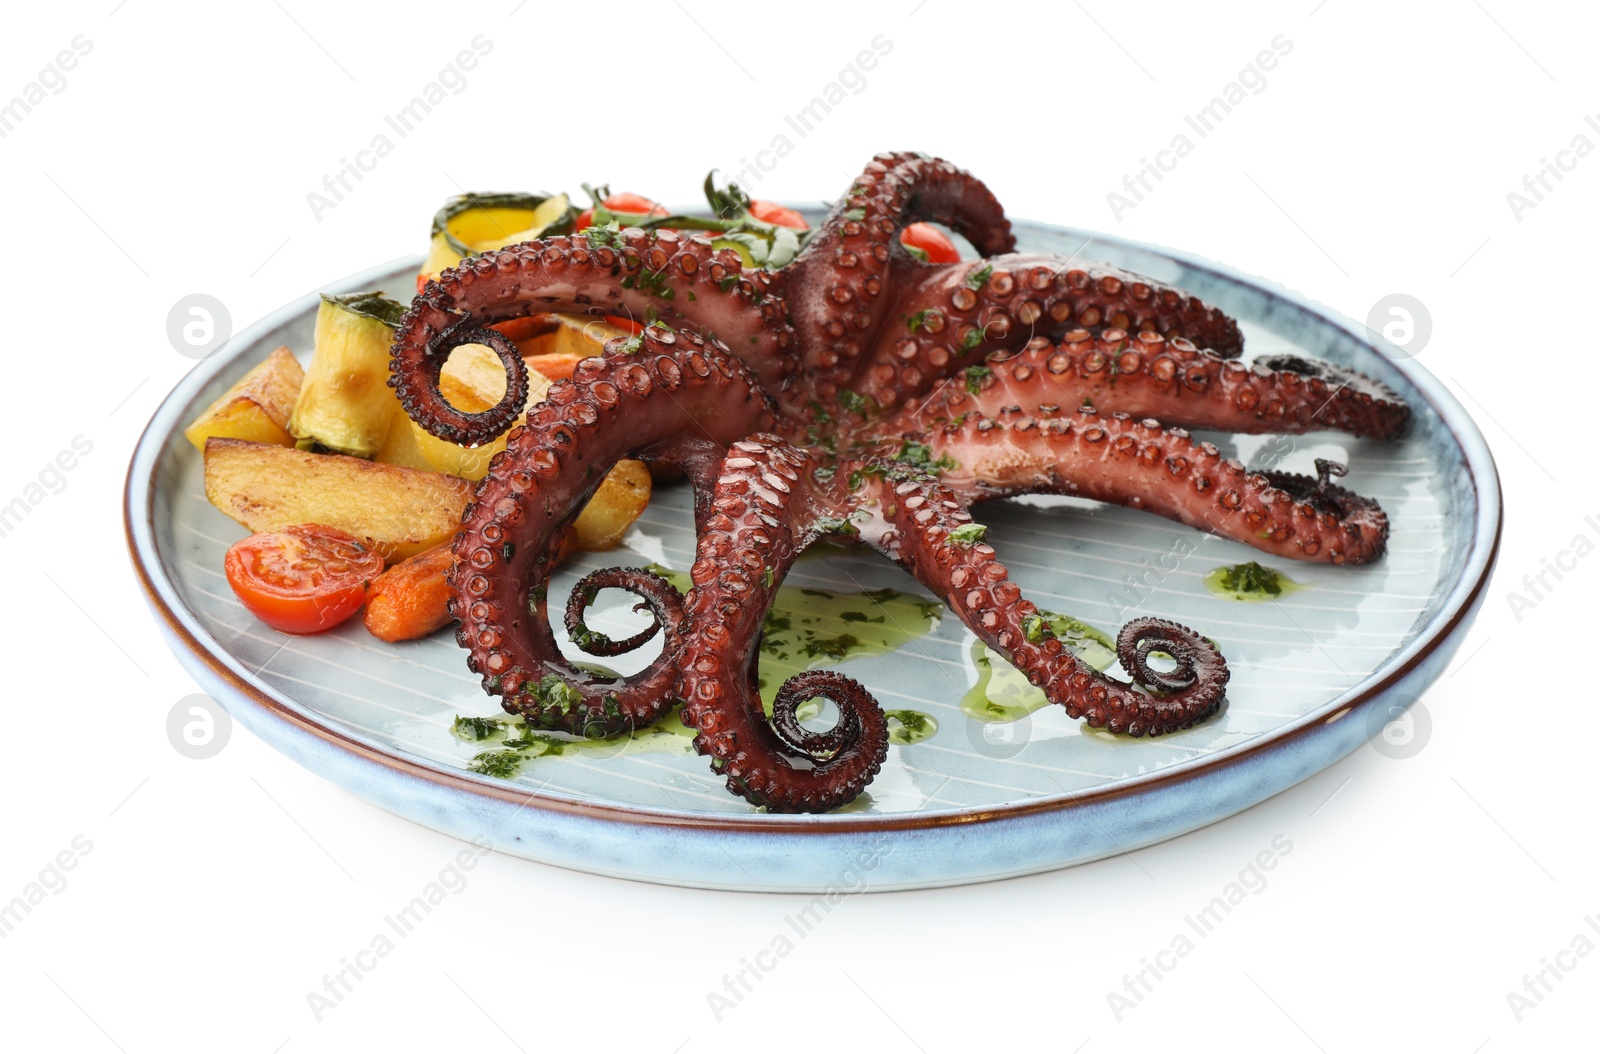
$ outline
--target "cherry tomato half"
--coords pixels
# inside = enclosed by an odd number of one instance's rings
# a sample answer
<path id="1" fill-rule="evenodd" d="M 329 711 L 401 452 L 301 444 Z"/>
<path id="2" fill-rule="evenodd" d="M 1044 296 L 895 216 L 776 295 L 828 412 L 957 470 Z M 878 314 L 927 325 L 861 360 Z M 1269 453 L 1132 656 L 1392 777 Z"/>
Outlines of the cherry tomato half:
<path id="1" fill-rule="evenodd" d="M 772 202 L 760 200 L 751 200 L 749 207 L 750 214 L 757 219 L 770 224 L 799 229 L 808 229 L 808 223 L 800 213 Z"/>
<path id="2" fill-rule="evenodd" d="M 669 215 L 668 211 L 657 203 L 640 195 L 626 192 L 609 195 L 602 203 L 605 207 L 613 212 L 657 216 Z M 575 231 L 582 231 L 593 224 L 593 207 L 580 213 L 575 223 Z"/>
<path id="3" fill-rule="evenodd" d="M 629 317 L 612 315 L 605 315 L 603 320 L 611 325 L 628 332 L 632 335 L 637 335 L 643 332 L 645 328 L 644 324 L 638 322 Z"/>
<path id="4" fill-rule="evenodd" d="M 932 263 L 955 263 L 961 259 L 960 254 L 954 244 L 942 231 L 927 223 L 913 223 L 905 228 L 900 239 L 904 245 L 922 250 Z"/>
<path id="5" fill-rule="evenodd" d="M 287 634 L 309 634 L 331 629 L 355 614 L 363 605 L 368 584 L 383 571 L 384 559 L 350 534 L 318 525 L 299 525 L 272 532 L 261 532 L 232 545 L 223 561 L 227 580 L 244 607 L 266 624 Z"/>

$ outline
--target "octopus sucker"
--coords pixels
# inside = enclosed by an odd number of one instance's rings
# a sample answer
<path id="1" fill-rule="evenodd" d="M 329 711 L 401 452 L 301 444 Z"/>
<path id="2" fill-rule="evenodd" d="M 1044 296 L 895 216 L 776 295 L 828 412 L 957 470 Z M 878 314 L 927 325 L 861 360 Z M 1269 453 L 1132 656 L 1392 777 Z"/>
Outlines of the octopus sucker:
<path id="1" fill-rule="evenodd" d="M 685 232 L 613 228 L 530 242 L 471 257 L 424 286 L 402 321 L 393 349 L 391 381 L 408 413 L 433 434 L 469 445 L 492 441 L 523 415 L 527 367 L 492 324 L 543 311 L 575 311 L 652 320 L 637 337 L 612 341 L 530 411 L 480 484 L 454 544 L 451 611 L 469 666 L 506 708 L 535 726 L 586 736 L 618 735 L 658 720 L 675 706 L 728 790 L 772 812 L 825 812 L 854 800 L 881 769 L 889 750 L 886 717 L 868 687 L 834 670 L 806 670 L 780 685 L 769 712 L 758 690 L 759 639 L 776 592 L 801 552 L 824 536 L 867 547 L 907 570 L 1069 715 L 1121 735 L 1168 735 L 1205 720 L 1223 705 L 1230 671 L 1216 643 L 1163 618 L 1134 618 L 1117 633 L 1116 652 L 1127 681 L 1096 672 L 1064 646 L 1000 561 L 971 511 L 983 501 L 1030 493 L 1070 494 L 1148 511 L 1286 559 L 1357 565 L 1382 558 L 1390 525 L 1379 504 L 1334 481 L 1346 467 L 1317 459 L 1313 473 L 1251 471 L 1187 429 L 1250 433 L 1333 431 L 1382 442 L 1404 435 L 1410 408 L 1384 385 L 1347 368 L 1290 354 L 1246 361 L 1238 323 L 1182 290 L 1106 266 L 1019 252 L 999 201 L 977 178 L 938 158 L 898 152 L 874 157 L 790 264 L 770 273 Z M 567 660 L 556 643 L 545 594 L 566 533 L 607 468 L 626 457 L 679 467 L 692 487 L 697 542 L 687 595 L 647 570 L 614 567 L 587 575 L 568 598 L 563 616 L 571 646 L 598 658 L 628 653 L 660 640 L 661 654 L 630 677 L 601 676 Z M 438 394 L 439 369 L 455 346 L 487 344 L 509 375 L 505 400 L 481 414 L 459 412 Z M 936 264 L 912 257 L 897 237 L 905 225 L 926 219 L 956 228 L 983 258 Z M 650 624 L 622 641 L 592 631 L 584 619 L 598 592 L 627 590 Z M 833 728 L 815 731 L 798 718 L 803 703 L 827 699 L 839 713 Z"/>

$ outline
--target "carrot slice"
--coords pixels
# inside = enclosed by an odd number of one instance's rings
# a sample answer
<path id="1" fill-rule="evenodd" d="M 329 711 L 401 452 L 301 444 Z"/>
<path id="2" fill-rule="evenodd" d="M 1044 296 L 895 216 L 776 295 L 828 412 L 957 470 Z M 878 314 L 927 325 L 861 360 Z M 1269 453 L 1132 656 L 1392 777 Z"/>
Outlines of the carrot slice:
<path id="1" fill-rule="evenodd" d="M 368 630 L 379 639 L 391 642 L 409 640 L 429 635 L 453 621 L 447 609 L 451 590 L 445 578 L 453 562 L 452 546 L 447 542 L 394 565 L 375 579 L 368 590 L 364 622 Z"/>
<path id="2" fill-rule="evenodd" d="M 500 332 L 514 342 L 529 340 L 553 332 L 560 324 L 548 314 L 540 313 L 494 323 L 490 327 Z"/>
<path id="3" fill-rule="evenodd" d="M 552 353 L 529 356 L 525 359 L 527 366 L 548 378 L 553 382 L 570 379 L 577 363 L 591 356 L 568 353 Z"/>
<path id="4" fill-rule="evenodd" d="M 452 591 L 446 577 L 453 563 L 452 544 L 444 543 L 394 565 L 374 579 L 367 591 L 364 624 L 373 635 L 387 642 L 411 640 L 426 636 L 449 625 L 453 620 L 447 608 Z M 552 566 L 563 562 L 576 549 L 577 532 L 569 526 L 553 556 Z"/>

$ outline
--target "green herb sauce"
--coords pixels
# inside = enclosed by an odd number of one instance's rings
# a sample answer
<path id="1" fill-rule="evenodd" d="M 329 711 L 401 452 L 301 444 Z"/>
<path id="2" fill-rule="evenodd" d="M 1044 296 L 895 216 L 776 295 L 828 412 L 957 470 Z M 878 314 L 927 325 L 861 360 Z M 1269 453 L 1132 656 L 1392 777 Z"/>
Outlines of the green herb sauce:
<path id="1" fill-rule="evenodd" d="M 1246 563 L 1216 568 L 1205 576 L 1205 582 L 1210 592 L 1221 598 L 1244 602 L 1257 602 L 1272 601 L 1306 587 L 1290 579 L 1283 573 L 1251 561 Z"/>
<path id="2" fill-rule="evenodd" d="M 937 733 L 939 725 L 936 719 L 931 715 L 916 710 L 901 709 L 886 711 L 890 742 L 899 745 L 911 745 L 929 739 Z"/>
<path id="3" fill-rule="evenodd" d="M 842 592 L 780 584 L 763 626 L 759 680 L 761 695 L 769 711 L 778 688 L 792 675 L 810 669 L 828 667 L 860 657 L 886 654 L 933 631 L 946 610 L 942 603 L 890 589 Z M 649 569 L 670 581 L 682 591 L 691 586 L 686 573 L 652 565 Z"/>
<path id="4" fill-rule="evenodd" d="M 946 608 L 932 600 L 890 589 L 841 592 L 781 585 L 763 627 L 760 693 L 768 713 L 779 686 L 794 674 L 867 656 L 885 654 L 933 631 Z M 604 739 L 580 739 L 528 727 L 520 716 L 456 716 L 450 731 L 460 741 L 488 747 L 475 754 L 468 771 L 503 779 L 515 779 L 533 759 L 566 755 L 613 756 L 646 753 L 691 754 L 694 730 L 683 725 L 676 707 L 651 726 Z M 888 711 L 890 740 L 905 746 L 931 738 L 939 727 L 933 716 L 910 710 Z M 551 674 L 532 690 L 549 705 L 573 706 L 582 698 L 572 686 Z M 691 584 L 687 573 L 652 564 L 649 568 L 685 592 Z M 823 709 L 820 700 L 808 700 L 796 709 L 801 721 L 819 715 Z M 616 675 L 598 665 L 590 670 L 602 678 Z"/>

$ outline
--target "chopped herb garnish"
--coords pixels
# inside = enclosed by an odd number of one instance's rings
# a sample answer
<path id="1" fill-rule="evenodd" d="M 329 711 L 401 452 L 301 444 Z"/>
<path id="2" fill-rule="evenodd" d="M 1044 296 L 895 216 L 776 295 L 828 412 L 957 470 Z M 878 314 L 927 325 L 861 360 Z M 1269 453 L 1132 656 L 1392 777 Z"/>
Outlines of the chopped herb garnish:
<path id="1" fill-rule="evenodd" d="M 930 308 L 919 311 L 912 315 L 903 316 L 908 332 L 915 333 L 923 328 L 929 315 L 932 313 Z"/>
<path id="2" fill-rule="evenodd" d="M 969 523 L 951 531 L 949 535 L 949 542 L 965 547 L 969 547 L 985 539 L 987 529 L 985 525 L 977 523 Z"/>
<path id="3" fill-rule="evenodd" d="M 808 658 L 826 657 L 837 661 L 845 658 L 850 649 L 860 644 L 860 639 L 848 632 L 830 638 L 813 638 L 804 645 L 803 650 Z"/>
<path id="4" fill-rule="evenodd" d="M 526 758 L 519 751 L 509 749 L 484 752 L 475 756 L 469 771 L 479 774 L 504 779 L 515 778 Z"/>
<path id="5" fill-rule="evenodd" d="M 577 689 L 555 674 L 549 674 L 544 677 L 537 686 L 530 690 L 534 699 L 548 707 L 559 710 L 574 708 L 583 702 L 583 696 Z"/>
<path id="6" fill-rule="evenodd" d="M 501 719 L 490 717 L 467 717 L 457 716 L 453 721 L 451 732 L 456 738 L 468 741 L 481 741 L 491 738 L 504 729 Z"/>
<path id="7" fill-rule="evenodd" d="M 975 395 L 980 391 L 983 382 L 992 374 L 992 370 L 986 366 L 979 365 L 967 367 L 964 372 L 966 378 L 965 385 L 968 392 Z"/>
<path id="8" fill-rule="evenodd" d="M 622 246 L 620 225 L 614 221 L 601 225 L 592 225 L 583 232 L 586 237 L 591 248 L 599 248 L 606 247 L 617 248 Z"/>
<path id="9" fill-rule="evenodd" d="M 919 733 L 926 729 L 928 722 L 927 716 L 916 711 L 908 710 L 897 710 L 888 712 L 888 716 L 899 722 L 908 732 L 914 734 Z"/>
<path id="10" fill-rule="evenodd" d="M 975 290 L 980 289 L 989 279 L 993 272 L 993 266 L 987 264 L 969 274 L 966 280 L 969 287 Z"/>
<path id="11" fill-rule="evenodd" d="M 846 410 L 864 418 L 868 415 L 869 407 L 875 405 L 871 399 L 850 389 L 846 388 L 840 390 L 837 397 L 839 404 Z"/>
<path id="12" fill-rule="evenodd" d="M 817 523 L 817 529 L 822 533 L 827 534 L 831 533 L 852 537 L 859 537 L 859 528 L 846 516 L 845 518 L 820 518 Z"/>
<path id="13" fill-rule="evenodd" d="M 895 456 L 897 460 L 930 472 L 953 470 L 959 467 L 959 463 L 947 454 L 934 459 L 932 455 L 932 449 L 926 444 L 912 440 L 904 440 L 901 451 Z"/>
<path id="14" fill-rule="evenodd" d="M 1221 578 L 1222 584 L 1226 589 L 1239 593 L 1278 596 L 1283 591 L 1279 573 L 1254 561 L 1228 567 Z"/>
<path id="15" fill-rule="evenodd" d="M 865 210 L 862 208 L 852 208 L 842 213 L 845 219 L 858 222 L 865 220 Z"/>

